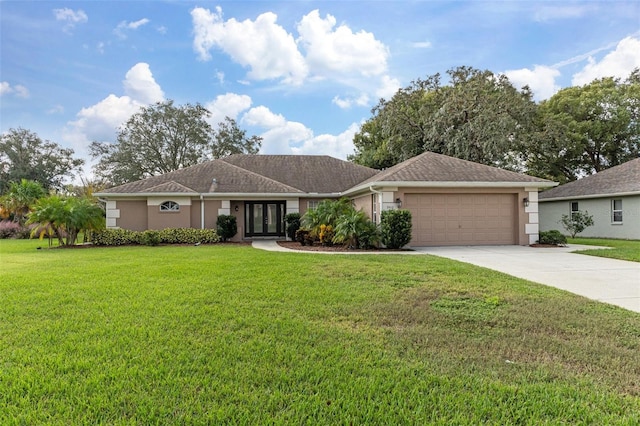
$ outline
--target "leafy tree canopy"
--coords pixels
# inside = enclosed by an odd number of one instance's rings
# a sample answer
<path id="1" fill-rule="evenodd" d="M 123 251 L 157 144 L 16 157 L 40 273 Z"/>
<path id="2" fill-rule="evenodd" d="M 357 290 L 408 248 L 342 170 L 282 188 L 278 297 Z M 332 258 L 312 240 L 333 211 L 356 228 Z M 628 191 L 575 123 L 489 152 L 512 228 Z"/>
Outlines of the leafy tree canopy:
<path id="1" fill-rule="evenodd" d="M 584 86 L 563 89 L 549 99 L 538 104 L 533 102 L 528 87 L 517 91 L 505 76 L 468 67 L 459 67 L 448 71 L 450 84 L 443 86 L 439 73 L 416 81 L 401 89 L 389 100 L 381 100 L 372 111 L 373 116 L 363 124 L 354 137 L 355 153 L 349 158 L 356 163 L 379 169 L 386 168 L 426 151 L 431 151 L 490 165 L 527 173 L 563 183 L 623 163 L 640 155 L 640 69 L 635 69 L 626 80 L 609 77 L 596 80 Z"/>
<path id="2" fill-rule="evenodd" d="M 0 194 L 7 193 L 11 182 L 19 182 L 23 179 L 36 181 L 47 191 L 51 189 L 62 189 L 65 178 L 70 177 L 84 164 L 84 160 L 73 158 L 74 150 L 63 148 L 54 142 L 43 140 L 35 133 L 22 128 L 12 129 L 0 137 Z"/>
<path id="3" fill-rule="evenodd" d="M 537 119 L 538 129 L 532 136 L 528 151 L 528 167 L 531 174 L 559 181 L 564 183 L 626 162 L 640 155 L 640 70 L 636 69 L 625 81 L 611 77 L 599 79 L 580 87 L 572 87 L 561 90 L 549 99 L 540 103 Z"/>
<path id="4" fill-rule="evenodd" d="M 94 170 L 97 176 L 115 185 L 169 172 L 233 153 L 256 153 L 260 146 L 261 140 L 257 135 L 247 139 L 244 131 L 239 130 L 235 121 L 227 118 L 215 132 L 207 120 L 211 113 L 199 104 L 174 105 L 172 99 L 142 108 L 129 119 L 119 131 L 115 143 L 92 142 L 90 149 L 93 158 L 100 158 Z"/>
<path id="5" fill-rule="evenodd" d="M 349 159 L 359 164 L 377 168 L 388 167 L 426 151 L 436 152 L 485 164 L 517 170 L 522 170 L 521 149 L 532 126 L 536 104 L 532 100 L 530 91 L 526 88 L 520 91 L 513 87 L 506 76 L 467 67 L 460 67 L 448 71 L 450 85 L 442 85 L 439 74 L 415 81 L 409 86 L 398 91 L 390 101 L 381 100 L 371 112 L 375 115 L 366 122 L 355 136 L 356 153 Z"/>

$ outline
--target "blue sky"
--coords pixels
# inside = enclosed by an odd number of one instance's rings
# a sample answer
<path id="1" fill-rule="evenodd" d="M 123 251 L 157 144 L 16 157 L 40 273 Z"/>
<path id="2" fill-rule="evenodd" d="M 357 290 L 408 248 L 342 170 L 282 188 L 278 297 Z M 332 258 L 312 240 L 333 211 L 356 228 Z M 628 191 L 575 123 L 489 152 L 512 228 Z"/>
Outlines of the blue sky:
<path id="1" fill-rule="evenodd" d="M 180 104 L 200 102 L 212 112 L 211 123 L 215 125 L 228 115 L 250 133 L 263 136 L 263 154 L 327 154 L 342 158 L 353 152 L 352 137 L 380 97 L 390 98 L 396 90 L 413 81 L 463 64 L 507 75 L 516 86 L 530 85 L 537 100 L 546 99 L 562 87 L 585 84 L 602 76 L 626 77 L 634 67 L 640 67 L 640 3 L 636 1 L 471 1 L 221 1 L 119 1 L 0 1 L 0 132 L 21 126 L 73 150 L 88 161 L 87 147 L 91 141 L 115 141 L 117 128 L 142 106 L 169 98 Z"/>

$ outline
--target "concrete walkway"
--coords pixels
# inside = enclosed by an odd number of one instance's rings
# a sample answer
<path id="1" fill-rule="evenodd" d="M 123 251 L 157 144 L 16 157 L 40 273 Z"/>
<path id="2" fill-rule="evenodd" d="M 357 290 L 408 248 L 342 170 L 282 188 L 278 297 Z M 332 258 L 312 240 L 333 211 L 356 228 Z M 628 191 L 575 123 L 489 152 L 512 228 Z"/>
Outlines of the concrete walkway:
<path id="1" fill-rule="evenodd" d="M 398 252 L 386 252 L 390 254 L 430 254 L 464 262 L 502 272 L 517 277 L 568 291 L 585 297 L 619 306 L 640 313 L 640 263 L 570 253 L 576 250 L 594 248 L 590 246 L 570 245 L 568 247 L 548 248 L 536 248 L 525 246 L 467 246 L 445 247 L 416 247 L 414 251 Z M 274 241 L 263 240 L 253 242 L 254 247 L 266 250 L 288 252 L 294 251 L 280 246 Z M 310 252 L 314 254 L 360 254 L 364 252 Z"/>

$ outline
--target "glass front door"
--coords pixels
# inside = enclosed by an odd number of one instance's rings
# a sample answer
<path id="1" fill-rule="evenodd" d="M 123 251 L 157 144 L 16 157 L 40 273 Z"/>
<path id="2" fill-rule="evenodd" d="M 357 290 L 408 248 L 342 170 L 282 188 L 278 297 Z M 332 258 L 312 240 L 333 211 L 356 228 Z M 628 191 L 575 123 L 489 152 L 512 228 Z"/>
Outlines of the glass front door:
<path id="1" fill-rule="evenodd" d="M 260 236 L 285 236 L 284 220 L 285 210 L 285 201 L 261 202 L 245 202 L 245 237 Z"/>

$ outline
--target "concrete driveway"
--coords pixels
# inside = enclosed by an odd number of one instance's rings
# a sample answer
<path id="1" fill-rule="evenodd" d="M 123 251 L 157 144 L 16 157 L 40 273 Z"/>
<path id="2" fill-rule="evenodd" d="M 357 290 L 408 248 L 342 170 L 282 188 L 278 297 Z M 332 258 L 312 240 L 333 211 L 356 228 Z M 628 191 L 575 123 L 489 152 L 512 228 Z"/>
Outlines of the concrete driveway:
<path id="1" fill-rule="evenodd" d="M 570 253 L 576 250 L 594 248 L 589 246 L 570 245 L 569 247 L 555 248 L 536 248 L 525 246 L 485 246 L 443 247 L 412 247 L 417 251 L 469 263 L 502 272 L 514 276 L 561 289 L 596 300 L 619 306 L 640 313 L 640 263 Z"/>

